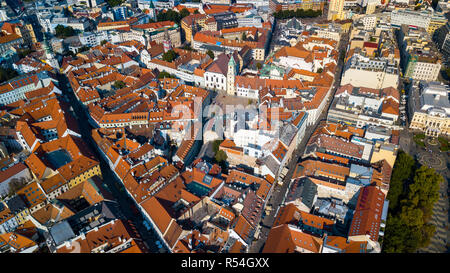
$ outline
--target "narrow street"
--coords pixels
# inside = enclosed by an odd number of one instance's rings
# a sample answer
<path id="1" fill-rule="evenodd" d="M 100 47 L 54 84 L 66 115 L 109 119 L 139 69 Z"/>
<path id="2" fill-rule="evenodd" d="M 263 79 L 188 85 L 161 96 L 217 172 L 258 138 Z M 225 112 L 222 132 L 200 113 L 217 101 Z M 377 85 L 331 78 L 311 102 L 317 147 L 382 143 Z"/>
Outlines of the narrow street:
<path id="1" fill-rule="evenodd" d="M 103 178 L 103 186 L 109 190 L 114 197 L 114 201 L 118 202 L 119 205 L 124 216 L 134 224 L 142 239 L 151 252 L 158 252 L 158 249 L 155 243 L 158 239 L 157 235 L 152 231 L 147 229 L 143 224 L 144 219 L 141 214 L 136 211 L 134 202 L 128 195 L 122 183 L 118 180 L 106 161 L 101 156 L 98 152 L 95 144 L 91 136 L 92 127 L 88 121 L 88 117 L 83 105 L 76 99 L 75 95 L 70 86 L 66 77 L 62 75 L 58 75 L 59 82 L 64 95 L 69 98 L 70 103 L 73 108 L 74 113 L 71 113 L 76 117 L 83 140 L 88 144 L 90 149 L 95 155 L 98 161 L 99 159 Z"/>
<path id="2" fill-rule="evenodd" d="M 343 60 L 339 59 L 335 75 L 336 75 L 331 94 L 323 111 L 317 120 L 315 124 L 306 128 L 305 135 L 295 151 L 293 153 L 293 157 L 286 166 L 289 170 L 284 179 L 282 187 L 276 185 L 274 189 L 267 205 L 272 207 L 272 210 L 269 215 L 265 216 L 260 225 L 261 226 L 259 239 L 253 242 L 249 251 L 251 253 L 258 253 L 262 252 L 266 239 L 273 224 L 279 208 L 284 202 L 285 197 L 287 194 L 294 171 L 296 166 L 304 152 L 307 144 L 312 134 L 317 128 L 319 124 L 322 120 L 326 120 L 327 114 L 335 93 L 340 85 L 341 78 L 343 70 Z M 346 52 L 346 47 L 348 43 L 348 34 L 344 34 L 341 38 L 341 41 L 339 47 L 339 52 Z"/>

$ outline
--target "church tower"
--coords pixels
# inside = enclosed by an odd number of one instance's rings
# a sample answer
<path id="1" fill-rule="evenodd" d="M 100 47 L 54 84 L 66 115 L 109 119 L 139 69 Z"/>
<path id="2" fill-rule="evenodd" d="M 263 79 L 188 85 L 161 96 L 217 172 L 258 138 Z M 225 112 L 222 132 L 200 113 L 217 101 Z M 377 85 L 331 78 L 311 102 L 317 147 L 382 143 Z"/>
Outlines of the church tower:
<path id="1" fill-rule="evenodd" d="M 236 63 L 232 54 L 228 63 L 227 80 L 227 87 L 226 87 L 228 96 L 229 95 L 235 95 L 235 77 L 237 73 L 236 72 Z"/>
<path id="2" fill-rule="evenodd" d="M 156 21 L 157 17 L 156 19 L 156 14 L 155 7 L 152 0 L 151 2 L 150 0 L 149 10 L 149 14 L 148 14 L 150 18 L 151 19 Z"/>
<path id="3" fill-rule="evenodd" d="M 165 29 L 163 44 L 164 52 L 166 52 L 172 49 L 172 45 L 169 34 L 167 29 Z"/>

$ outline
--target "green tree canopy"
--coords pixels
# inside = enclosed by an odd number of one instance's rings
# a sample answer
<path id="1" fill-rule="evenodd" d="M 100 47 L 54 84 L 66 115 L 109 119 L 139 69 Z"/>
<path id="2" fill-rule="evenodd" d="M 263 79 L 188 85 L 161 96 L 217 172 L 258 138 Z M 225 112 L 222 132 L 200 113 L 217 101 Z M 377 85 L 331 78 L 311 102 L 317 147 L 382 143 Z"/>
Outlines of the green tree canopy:
<path id="1" fill-rule="evenodd" d="M 387 197 L 389 201 L 389 208 L 394 211 L 399 202 L 399 198 L 402 194 L 404 190 L 404 184 L 408 179 L 412 178 L 413 171 L 415 164 L 414 159 L 409 155 L 402 151 L 399 151 L 395 162 L 394 167 L 392 174 L 391 179 L 389 190 Z"/>
<path id="2" fill-rule="evenodd" d="M 107 3 L 112 7 L 118 6 L 122 4 L 125 0 L 107 0 Z"/>
<path id="3" fill-rule="evenodd" d="M 123 81 L 115 81 L 113 85 L 116 89 L 121 89 L 127 86 L 126 85 Z"/>
<path id="4" fill-rule="evenodd" d="M 222 140 L 215 140 L 212 144 L 212 148 L 214 153 L 216 154 L 219 150 L 219 147 L 222 142 Z"/>
<path id="5" fill-rule="evenodd" d="M 191 14 L 190 13 L 186 8 L 183 8 L 180 12 L 179 14 L 181 19 L 180 20 L 185 17 Z"/>
<path id="6" fill-rule="evenodd" d="M 423 166 L 416 171 L 414 178 L 414 182 L 409 187 L 409 191 L 408 195 L 409 205 L 412 205 L 422 209 L 426 217 L 430 217 L 434 203 L 438 202 L 439 196 L 439 191 L 440 185 L 444 180 L 442 176 L 436 173 L 434 169 Z"/>
<path id="7" fill-rule="evenodd" d="M 71 27 L 65 27 L 62 25 L 57 25 L 55 28 L 55 35 L 60 38 L 64 38 L 73 36 L 76 34 L 75 30 Z"/>
<path id="8" fill-rule="evenodd" d="M 91 49 L 87 46 L 83 46 L 77 50 L 77 54 L 78 53 L 90 50 Z"/>
<path id="9" fill-rule="evenodd" d="M 182 19 L 187 16 L 190 15 L 189 11 L 185 8 L 184 8 L 179 12 L 172 10 L 166 10 L 168 11 L 158 13 L 156 18 L 158 22 L 163 21 L 170 21 L 180 24 L 181 20 Z"/>
<path id="10" fill-rule="evenodd" d="M 14 78 L 15 77 L 19 75 L 15 70 L 10 68 L 6 68 L 0 67 L 0 83 L 2 83 L 9 80 Z"/>
<path id="11" fill-rule="evenodd" d="M 175 78 L 177 77 L 165 71 L 163 71 L 159 73 L 158 78 L 158 79 L 167 78 Z"/>
<path id="12" fill-rule="evenodd" d="M 206 52 L 207 56 L 208 54 L 210 58 L 213 59 L 214 59 L 214 53 L 210 50 L 209 50 Z"/>
<path id="13" fill-rule="evenodd" d="M 27 183 L 26 179 L 22 177 L 23 178 L 17 179 L 18 178 L 13 178 L 9 184 L 9 189 L 8 194 L 9 196 L 13 196 L 19 190 L 24 187 Z"/>
<path id="14" fill-rule="evenodd" d="M 299 18 L 310 18 L 317 17 L 322 15 L 322 11 L 318 10 L 315 11 L 310 9 L 306 10 L 300 9 L 296 9 L 298 10 L 283 10 L 273 13 L 273 15 L 276 19 L 280 19 Z"/>
<path id="15" fill-rule="evenodd" d="M 174 60 L 178 57 L 178 54 L 173 50 L 169 50 L 163 54 L 162 57 L 163 60 L 168 62 L 172 62 Z"/>
<path id="16" fill-rule="evenodd" d="M 412 157 L 401 151 L 399 151 L 391 178 L 389 193 L 387 198 L 390 202 L 389 210 L 383 243 L 383 252 L 392 253 L 409 253 L 416 252 L 418 248 L 424 247 L 428 245 L 436 227 L 428 223 L 429 219 L 431 218 L 433 206 L 439 198 L 439 190 L 440 184 L 445 180 L 434 169 L 423 166 L 419 168 L 415 167 L 416 163 Z"/>
<path id="17" fill-rule="evenodd" d="M 247 40 L 247 36 L 245 31 L 242 33 L 241 40 L 246 41 Z"/>
<path id="18" fill-rule="evenodd" d="M 215 155 L 215 159 L 217 163 L 225 162 L 227 159 L 227 155 L 223 150 L 219 150 Z"/>
<path id="19" fill-rule="evenodd" d="M 181 48 L 185 50 L 193 51 L 192 47 L 190 45 L 186 45 Z"/>

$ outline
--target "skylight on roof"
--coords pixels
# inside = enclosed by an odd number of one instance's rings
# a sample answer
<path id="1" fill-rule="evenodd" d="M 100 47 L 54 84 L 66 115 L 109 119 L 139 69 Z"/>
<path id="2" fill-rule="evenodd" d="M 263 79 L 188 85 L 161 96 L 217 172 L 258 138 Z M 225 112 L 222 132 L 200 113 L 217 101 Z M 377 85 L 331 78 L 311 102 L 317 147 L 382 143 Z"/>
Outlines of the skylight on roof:
<path id="1" fill-rule="evenodd" d="M 205 175 L 202 182 L 208 185 L 210 185 L 211 181 L 212 182 L 213 179 L 214 178 L 208 175 Z"/>

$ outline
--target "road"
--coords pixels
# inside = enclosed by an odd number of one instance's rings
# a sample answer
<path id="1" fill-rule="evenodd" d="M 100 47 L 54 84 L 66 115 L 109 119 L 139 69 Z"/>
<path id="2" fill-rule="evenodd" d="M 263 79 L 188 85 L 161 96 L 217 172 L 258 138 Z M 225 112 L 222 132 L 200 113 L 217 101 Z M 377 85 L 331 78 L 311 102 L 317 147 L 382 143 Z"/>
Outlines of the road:
<path id="1" fill-rule="evenodd" d="M 306 128 L 305 135 L 295 151 L 293 153 L 293 157 L 286 166 L 289 170 L 284 179 L 281 187 L 276 185 L 268 202 L 268 205 L 272 207 L 270 214 L 264 217 L 260 224 L 261 227 L 260 232 L 259 239 L 252 243 L 249 250 L 250 253 L 259 253 L 262 251 L 269 232 L 274 222 L 278 209 L 283 203 L 286 195 L 296 166 L 301 156 L 304 152 L 308 141 L 312 134 L 317 128 L 321 120 L 326 120 L 328 111 L 335 93 L 340 85 L 341 77 L 342 76 L 343 60 L 339 59 L 337 69 L 336 67 L 335 81 L 333 85 L 332 93 L 329 97 L 326 107 L 317 120 L 316 123 Z M 348 42 L 348 34 L 343 34 L 339 47 L 339 52 L 345 52 Z"/>
<path id="2" fill-rule="evenodd" d="M 92 127 L 88 121 L 88 117 L 83 105 L 78 101 L 69 85 L 66 76 L 62 75 L 58 75 L 58 79 L 63 91 L 63 95 L 67 96 L 74 111 L 74 115 L 77 119 L 80 132 L 85 143 L 87 143 L 92 151 L 100 162 L 103 179 L 103 186 L 111 192 L 116 202 L 120 205 L 121 211 L 125 217 L 133 223 L 141 237 L 141 238 L 149 249 L 150 252 L 157 252 L 159 251 L 155 243 L 159 239 L 155 232 L 147 230 L 143 223 L 144 219 L 141 214 L 136 211 L 134 201 L 129 197 L 122 183 L 117 179 L 107 163 L 97 151 L 96 145 L 91 136 Z"/>

